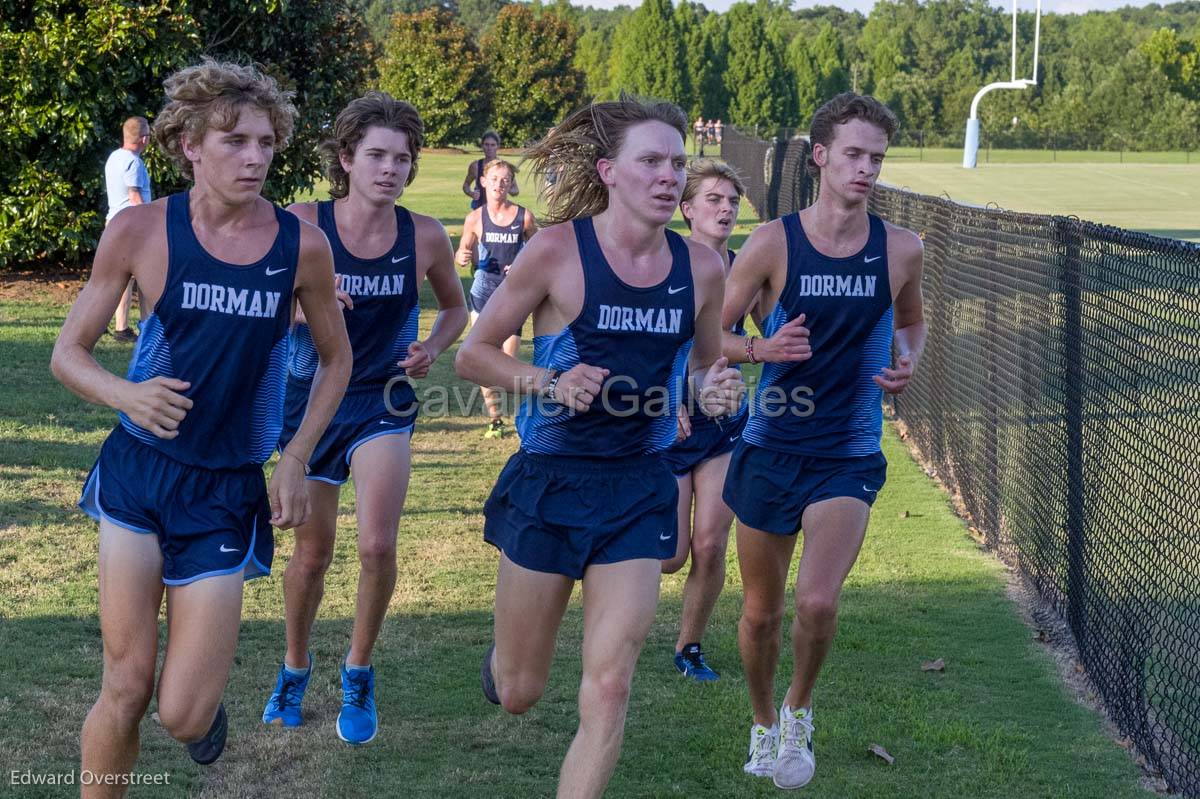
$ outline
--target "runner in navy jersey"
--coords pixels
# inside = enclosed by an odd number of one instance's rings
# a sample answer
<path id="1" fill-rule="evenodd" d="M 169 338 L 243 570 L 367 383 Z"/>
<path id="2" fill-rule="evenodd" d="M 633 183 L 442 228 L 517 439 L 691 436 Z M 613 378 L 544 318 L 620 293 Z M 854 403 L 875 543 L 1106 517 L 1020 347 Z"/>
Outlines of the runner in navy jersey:
<path id="1" fill-rule="evenodd" d="M 745 429 L 731 459 L 723 496 L 738 518 L 737 544 L 745 595 L 739 642 L 754 715 L 746 773 L 772 777 L 777 787 L 791 789 L 805 785 L 814 774 L 812 691 L 833 639 L 841 587 L 861 548 L 871 507 L 887 475 L 881 448 L 882 392 L 903 392 L 919 359 L 926 335 L 921 296 L 922 244 L 916 235 L 867 213 L 867 204 L 897 122 L 894 114 L 876 99 L 845 92 L 818 109 L 811 124 L 811 168 L 820 172 L 820 193 L 813 206 L 759 227 L 746 242 L 729 276 L 723 316 L 726 328 L 742 318 L 757 296 L 760 307 L 770 309 L 762 329 L 768 340 L 726 334 L 725 352 L 731 360 L 765 362 Z M 792 638 L 795 667 L 781 708 L 775 712 L 774 683 L 788 569 L 799 529 L 806 536 L 797 574 Z M 893 342 L 899 354 L 895 366 L 890 365 Z"/>
<path id="2" fill-rule="evenodd" d="M 475 160 L 470 163 L 463 183 L 462 190 L 471 200 L 470 206 L 472 210 L 478 208 L 486 201 L 485 190 L 483 184 L 484 168 L 487 163 L 497 158 L 500 145 L 500 136 L 495 131 L 489 130 L 482 137 L 480 142 L 484 157 Z M 514 177 L 508 193 L 512 196 L 518 196 L 519 188 Z"/>
<path id="3" fill-rule="evenodd" d="M 700 642 L 724 582 L 726 548 L 733 515 L 721 496 L 730 454 L 740 437 L 747 413 L 745 404 L 732 416 L 714 419 L 704 414 L 693 404 L 679 406 L 679 440 L 663 454 L 679 485 L 677 551 L 661 565 L 664 573 L 676 573 L 687 563 L 690 555 L 692 563 L 684 588 L 681 626 L 674 650 L 674 665 L 681 673 L 699 681 L 714 681 L 720 676 L 707 664 Z M 707 245 L 720 255 L 727 271 L 736 254 L 726 246 L 735 226 L 744 187 L 737 172 L 724 162 L 703 158 L 690 161 L 680 207 L 693 241 Z M 744 334 L 744 328 L 739 321 L 733 331 Z"/>
<path id="4" fill-rule="evenodd" d="M 221 702 L 237 643 L 243 580 L 269 572 L 273 552 L 272 525 L 286 529 L 303 523 L 309 513 L 305 464 L 343 394 L 351 368 L 350 348 L 334 294 L 332 260 L 324 235 L 259 196 L 274 152 L 290 138 L 295 112 L 288 94 L 254 68 L 205 60 L 166 79 L 167 104 L 155 121 L 155 135 L 164 151 L 194 184 L 189 191 L 126 210 L 108 225 L 99 245 L 91 277 L 67 316 L 50 364 L 56 377 L 81 398 L 119 410 L 121 422 L 104 443 L 79 505 L 100 520 L 99 549 L 100 615 L 104 664 L 102 690 L 83 727 L 82 770 L 99 778 L 83 785 L 84 796 L 122 795 L 125 787 L 118 778 L 133 771 L 138 751 L 138 724 L 154 692 L 159 610 L 165 589 L 168 601 L 167 650 L 157 688 L 159 723 L 203 765 L 222 754 L 228 720 Z M 307 414 L 265 486 L 261 465 L 272 453 L 282 420 L 286 341 L 293 296 L 309 316 L 318 362 Z M 137 279 L 149 315 L 125 380 L 112 375 L 95 362 L 92 351 L 131 276 Z"/>
<path id="5" fill-rule="evenodd" d="M 378 727 L 372 654 L 397 579 L 396 540 L 410 475 L 410 439 L 416 420 L 416 398 L 410 379 L 425 377 L 434 360 L 464 331 L 467 314 L 460 280 L 454 268 L 449 238 L 437 219 L 411 212 L 395 203 L 416 175 L 424 128 L 416 109 L 379 91 L 352 101 L 335 119 L 332 139 L 323 145 L 332 201 L 291 205 L 292 214 L 323 229 L 332 246 L 341 304 L 355 360 L 350 384 L 335 417 L 314 451 L 309 478 L 313 513 L 296 531 L 296 548 L 283 577 L 288 647 L 262 721 L 291 727 L 302 723 L 301 703 L 312 672 L 309 643 L 334 545 L 340 484 L 354 476 L 360 569 L 355 620 L 348 652 L 340 668 L 344 702 L 335 726 L 338 737 L 350 744 L 365 744 L 375 737 Z M 309 327 L 300 315 L 291 336 L 285 422 L 278 446 L 286 448 L 303 416 L 308 399 L 315 355 Z M 429 338 L 418 341 L 419 288 L 428 278 L 439 306 Z"/>
<path id="6" fill-rule="evenodd" d="M 474 322 L 490 297 L 503 280 L 524 244 L 536 231 L 536 220 L 529 210 L 508 200 L 509 188 L 515 180 L 516 168 L 506 161 L 495 159 L 483 166 L 487 203 L 469 213 L 464 221 L 463 232 L 456 255 L 457 264 L 476 268 L 470 292 L 471 318 Z M 503 438 L 506 432 L 502 414 L 502 392 L 484 388 L 485 407 L 489 417 L 489 426 L 484 435 L 488 438 Z M 520 328 L 505 341 L 502 349 L 506 354 L 515 358 L 520 348 Z"/>
<path id="7" fill-rule="evenodd" d="M 522 446 L 505 467 L 485 507 L 485 539 L 501 550 L 495 612 L 495 645 L 486 652 L 480 671 L 485 697 L 512 713 L 523 713 L 538 701 L 546 685 L 557 632 L 575 581 L 583 580 L 584 632 L 579 727 L 560 770 L 558 796 L 597 797 L 603 793 L 619 755 L 633 671 L 656 609 L 662 559 L 675 552 L 677 484 L 659 454 L 676 439 L 676 410 L 686 391 L 699 393 L 705 413 L 730 414 L 740 405 L 741 377 L 722 357 L 717 305 L 723 295 L 722 262 L 712 250 L 666 230 L 684 185 L 686 118 L 674 105 L 622 100 L 594 104 L 571 115 L 530 152 L 537 172 L 560 175 L 548 209 L 552 223 L 529 242 L 459 350 L 455 366 L 463 378 L 524 397 L 517 421 Z M 534 364 L 523 364 L 502 352 L 503 341 L 532 313 L 534 329 Z"/>

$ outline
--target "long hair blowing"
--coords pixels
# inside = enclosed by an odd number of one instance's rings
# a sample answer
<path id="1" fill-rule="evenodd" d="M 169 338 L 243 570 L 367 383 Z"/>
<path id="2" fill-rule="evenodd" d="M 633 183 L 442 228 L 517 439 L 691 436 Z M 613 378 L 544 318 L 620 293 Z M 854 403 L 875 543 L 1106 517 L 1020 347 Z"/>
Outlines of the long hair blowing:
<path id="1" fill-rule="evenodd" d="M 572 113 L 528 151 L 524 160 L 531 162 L 533 171 L 556 178 L 542 191 L 548 207 L 546 224 L 555 224 L 605 211 L 609 201 L 608 189 L 601 181 L 595 165 L 601 159 L 614 159 L 620 150 L 630 127 L 643 122 L 659 120 L 677 130 L 682 138 L 686 137 L 687 119 L 680 107 L 668 102 L 644 101 L 622 92 L 618 100 L 594 103 Z"/>

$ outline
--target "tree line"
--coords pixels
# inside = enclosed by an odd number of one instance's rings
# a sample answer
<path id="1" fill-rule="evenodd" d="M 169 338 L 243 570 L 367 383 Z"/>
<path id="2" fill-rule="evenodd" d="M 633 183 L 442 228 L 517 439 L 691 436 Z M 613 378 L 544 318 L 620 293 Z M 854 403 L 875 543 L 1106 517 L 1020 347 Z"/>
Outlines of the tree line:
<path id="1" fill-rule="evenodd" d="M 545 41 L 527 21 L 503 41 L 512 49 L 496 49 L 495 30 L 514 6 L 502 0 L 369 0 L 368 24 L 387 57 L 437 60 L 437 47 L 395 28 L 397 17 L 434 9 L 468 43 L 478 41 L 485 72 L 490 69 L 493 92 L 467 105 L 504 112 L 498 98 L 529 68 L 524 53 L 535 53 L 545 69 L 566 79 L 547 105 L 566 110 L 588 100 L 614 98 L 621 90 L 673 100 L 690 114 L 768 132 L 782 128 L 805 128 L 818 105 L 846 89 L 874 94 L 896 110 L 904 132 L 920 131 L 928 144 L 960 144 L 972 96 L 983 84 L 1010 78 L 1011 13 L 981 0 L 880 0 L 868 15 L 828 6 L 791 11 L 787 2 L 741 2 L 718 14 L 691 0 L 643 0 L 636 8 L 582 9 L 563 2 L 522 6 L 530 19 L 556 18 L 560 38 Z M 1196 149 L 1200 144 L 1200 0 L 1078 15 L 1046 14 L 1042 18 L 1038 86 L 1024 91 L 993 93 L 981 104 L 983 135 L 1000 146 L 1040 146 L 1051 138 L 1061 147 L 1092 149 Z M 1018 14 L 1018 78 L 1032 73 L 1033 12 Z M 551 125 L 555 115 L 542 115 L 533 128 L 500 124 L 500 133 L 519 142 Z"/>
<path id="2" fill-rule="evenodd" d="M 0 265 L 86 255 L 98 240 L 104 214 L 102 167 L 126 115 L 152 116 L 162 103 L 161 80 L 203 54 L 258 63 L 296 94 L 300 117 L 292 145 L 278 155 L 265 193 L 280 202 L 313 185 L 320 175 L 315 145 L 346 100 L 375 85 L 415 104 L 425 119 L 430 147 L 474 142 L 490 127 L 512 145 L 530 142 L 580 104 L 626 92 L 676 101 L 690 114 L 769 133 L 781 128 L 805 128 L 815 108 L 839 91 L 873 93 L 898 112 L 902 137 L 921 130 L 925 144 L 959 144 L 972 96 L 983 84 L 1008 78 L 1011 15 L 983 0 L 880 0 L 867 15 L 830 6 L 793 10 L 783 1 L 740 2 L 719 14 L 692 0 L 643 0 L 639 6 L 605 10 L 554 3 L 493 0 L 189 0 L 180 4 L 166 0 L 0 0 L 0 147 L 8 157 L 0 161 Z M 1200 0 L 1190 1 L 1081 15 L 1043 15 L 1038 87 L 1020 92 L 996 92 L 982 102 L 980 115 L 985 138 L 1001 146 L 1042 146 L 1051 136 L 1060 148 L 1195 149 L 1200 145 Z M 152 147 L 147 161 L 159 195 L 183 184 Z M 1031 71 L 1032 12 L 1018 17 L 1022 77 Z"/>

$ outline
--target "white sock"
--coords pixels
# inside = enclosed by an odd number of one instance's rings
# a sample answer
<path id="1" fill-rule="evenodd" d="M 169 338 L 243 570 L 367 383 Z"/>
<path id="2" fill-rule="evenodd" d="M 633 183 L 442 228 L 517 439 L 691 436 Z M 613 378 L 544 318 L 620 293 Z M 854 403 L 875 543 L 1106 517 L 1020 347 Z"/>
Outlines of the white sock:
<path id="1" fill-rule="evenodd" d="M 296 668 L 289 665 L 285 659 L 283 665 L 286 672 L 294 676 L 303 676 L 309 673 L 311 666 L 311 658 L 307 667 L 301 668 Z"/>

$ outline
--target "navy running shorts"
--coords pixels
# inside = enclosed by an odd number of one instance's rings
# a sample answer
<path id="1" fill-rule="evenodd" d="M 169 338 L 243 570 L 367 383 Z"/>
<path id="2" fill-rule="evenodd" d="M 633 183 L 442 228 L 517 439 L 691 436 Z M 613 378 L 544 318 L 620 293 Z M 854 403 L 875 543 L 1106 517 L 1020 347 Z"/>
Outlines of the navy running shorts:
<path id="1" fill-rule="evenodd" d="M 531 570 L 558 574 L 581 580 L 588 566 L 638 559 L 664 560 L 675 555 L 677 532 L 677 482 L 659 456 L 601 459 L 535 454 L 519 450 L 509 459 L 484 507 L 484 538 L 518 565 Z"/>
<path id="2" fill-rule="evenodd" d="M 418 407 L 411 383 L 406 380 L 396 380 L 391 383 L 389 399 L 385 401 L 386 385 L 354 387 L 347 391 L 325 432 L 314 449 L 309 462 L 309 479 L 339 485 L 348 481 L 352 455 L 357 447 L 370 440 L 386 435 L 409 434 L 414 430 Z M 307 406 L 310 384 L 289 379 L 285 393 L 284 420 L 278 445 L 281 452 L 293 438 L 300 425 Z"/>
<path id="3" fill-rule="evenodd" d="M 470 310 L 480 314 L 490 298 L 503 281 L 504 276 L 479 269 L 474 272 L 474 279 L 468 294 Z"/>
<path id="4" fill-rule="evenodd" d="M 795 534 L 800 529 L 803 513 L 810 504 L 837 497 L 851 497 L 872 505 L 885 482 L 887 461 L 881 452 L 862 457 L 842 458 L 826 458 L 781 452 L 750 444 L 742 440 L 733 451 L 723 491 L 723 498 L 741 523 L 762 531 L 787 535 Z"/>
<path id="5" fill-rule="evenodd" d="M 270 574 L 274 545 L 271 516 L 262 466 L 255 464 L 236 469 L 208 469 L 179 462 L 133 437 L 119 426 L 108 436 L 86 481 L 79 505 L 86 513 L 136 533 L 157 535 L 163 559 L 163 582 L 168 585 L 182 585 L 209 577 L 242 572 L 246 579 Z"/>
<path id="6" fill-rule="evenodd" d="M 732 451 L 739 440 L 748 415 L 744 414 L 736 419 L 722 418 L 715 419 L 707 418 L 698 422 L 694 419 L 692 434 L 687 438 L 674 444 L 661 455 L 676 478 L 686 476 L 703 462 Z"/>

